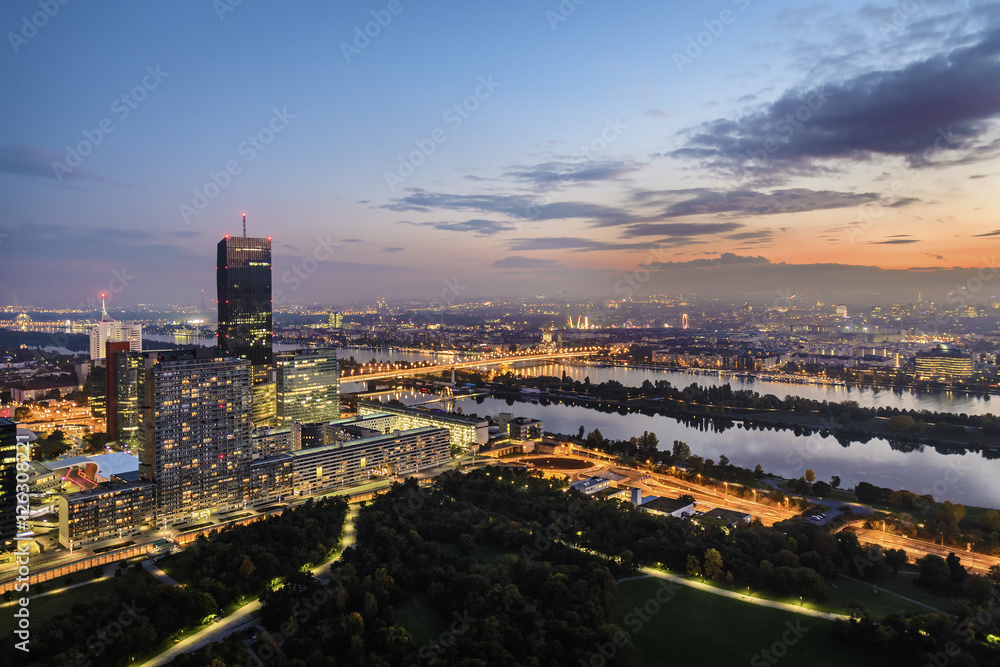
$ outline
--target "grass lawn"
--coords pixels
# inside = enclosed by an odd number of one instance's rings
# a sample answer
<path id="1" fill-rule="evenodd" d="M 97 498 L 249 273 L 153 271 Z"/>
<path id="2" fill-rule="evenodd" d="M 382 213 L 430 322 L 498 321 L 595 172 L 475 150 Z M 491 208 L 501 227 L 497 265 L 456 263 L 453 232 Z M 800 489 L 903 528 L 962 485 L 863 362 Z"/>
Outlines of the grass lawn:
<path id="1" fill-rule="evenodd" d="M 157 566 L 176 581 L 182 584 L 190 584 L 193 570 L 195 565 L 195 555 L 189 550 L 185 550 L 162 558 L 156 562 Z"/>
<path id="2" fill-rule="evenodd" d="M 118 604 L 119 598 L 115 592 L 115 585 L 118 579 L 110 579 L 74 588 L 64 592 L 30 599 L 28 607 L 32 625 L 41 625 L 57 615 L 71 614 L 73 606 L 79 604 L 92 604 L 99 601 L 105 601 L 113 606 Z M 12 614 L 16 607 L 5 607 L 0 610 L 0 632 L 8 636 L 14 628 Z"/>
<path id="3" fill-rule="evenodd" d="M 417 594 L 411 597 L 410 601 L 396 609 L 399 619 L 399 623 L 410 633 L 414 643 L 418 647 L 432 640 L 437 641 L 441 633 L 449 628 L 449 620 L 441 616 L 430 604 L 425 596 Z"/>
<path id="4" fill-rule="evenodd" d="M 760 652 L 782 641 L 782 637 L 789 629 L 788 623 L 806 629 L 780 660 L 783 664 L 816 667 L 865 667 L 886 664 L 862 652 L 836 642 L 830 635 L 833 622 L 742 602 L 680 586 L 672 598 L 646 623 L 628 613 L 654 599 L 662 580 L 649 578 L 620 583 L 617 622 L 630 635 L 637 652 L 634 660 L 625 664 L 629 666 L 670 664 L 683 665 L 730 665 L 750 663 L 756 656 L 768 664 Z"/>

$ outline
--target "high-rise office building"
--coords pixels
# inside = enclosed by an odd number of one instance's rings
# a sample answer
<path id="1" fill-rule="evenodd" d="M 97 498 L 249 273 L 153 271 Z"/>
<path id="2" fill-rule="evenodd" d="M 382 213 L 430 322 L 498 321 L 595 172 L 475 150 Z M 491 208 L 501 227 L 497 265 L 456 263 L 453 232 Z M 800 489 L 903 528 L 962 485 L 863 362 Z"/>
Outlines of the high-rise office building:
<path id="1" fill-rule="evenodd" d="M 10 549 L 17 531 L 16 512 L 16 448 L 17 444 L 16 431 L 16 423 L 9 419 L 0 418 L 0 551 Z"/>
<path id="2" fill-rule="evenodd" d="M 106 431 L 109 437 L 120 443 L 135 443 L 137 435 L 139 412 L 138 413 L 140 385 L 142 380 L 143 358 L 139 352 L 130 352 L 127 342 L 109 342 L 106 347 Z"/>
<path id="3" fill-rule="evenodd" d="M 297 351 L 278 355 L 276 361 L 277 399 L 277 416 L 279 425 L 287 425 L 295 422 L 314 423 L 338 419 L 340 415 L 339 382 L 339 366 L 335 349 L 324 348 Z"/>
<path id="4" fill-rule="evenodd" d="M 273 363 L 272 340 L 272 279 L 271 238 L 225 237 L 217 246 L 218 343 L 219 347 L 251 363 L 254 384 L 267 381 Z"/>
<path id="5" fill-rule="evenodd" d="M 143 353 L 145 379 L 143 383 L 138 433 L 140 442 L 139 459 L 140 479 L 156 482 L 157 524 L 165 526 L 242 506 L 242 480 L 250 458 L 251 408 L 251 367 L 247 361 L 225 355 L 219 348 Z"/>
<path id="6" fill-rule="evenodd" d="M 328 319 L 328 323 L 330 328 L 338 329 L 342 328 L 343 321 L 343 317 L 341 311 L 335 311 L 337 312 L 330 313 Z"/>
<path id="7" fill-rule="evenodd" d="M 130 351 L 142 351 L 142 324 L 117 321 L 110 317 L 103 302 L 104 295 L 102 293 L 102 319 L 90 330 L 90 357 L 92 361 L 106 358 L 106 344 L 110 342 L 123 342 L 128 343 Z"/>

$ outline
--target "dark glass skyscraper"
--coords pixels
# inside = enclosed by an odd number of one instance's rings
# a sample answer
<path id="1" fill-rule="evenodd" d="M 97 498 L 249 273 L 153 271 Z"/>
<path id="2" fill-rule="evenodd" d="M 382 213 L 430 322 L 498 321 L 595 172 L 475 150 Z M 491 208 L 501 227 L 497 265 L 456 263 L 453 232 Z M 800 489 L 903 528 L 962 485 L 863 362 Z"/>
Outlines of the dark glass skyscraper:
<path id="1" fill-rule="evenodd" d="M 238 357 L 246 359 L 251 363 L 253 383 L 266 382 L 273 362 L 272 341 L 272 279 L 271 238 L 227 237 L 218 243 L 217 265 L 218 325 L 218 346 Z"/>

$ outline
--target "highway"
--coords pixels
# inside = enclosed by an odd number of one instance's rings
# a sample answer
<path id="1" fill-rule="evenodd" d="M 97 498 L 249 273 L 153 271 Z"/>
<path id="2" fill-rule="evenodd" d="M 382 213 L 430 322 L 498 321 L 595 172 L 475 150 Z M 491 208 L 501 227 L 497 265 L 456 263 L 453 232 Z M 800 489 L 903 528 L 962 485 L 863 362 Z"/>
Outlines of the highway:
<path id="1" fill-rule="evenodd" d="M 956 546 L 942 545 L 930 542 L 870 529 L 859 528 L 854 530 L 862 544 L 870 543 L 877 544 L 884 548 L 905 549 L 910 563 L 930 553 L 945 558 L 953 552 L 961 558 L 961 564 L 969 571 L 978 574 L 985 574 L 991 566 L 1000 565 L 1000 558 L 979 553 L 971 552 Z"/>

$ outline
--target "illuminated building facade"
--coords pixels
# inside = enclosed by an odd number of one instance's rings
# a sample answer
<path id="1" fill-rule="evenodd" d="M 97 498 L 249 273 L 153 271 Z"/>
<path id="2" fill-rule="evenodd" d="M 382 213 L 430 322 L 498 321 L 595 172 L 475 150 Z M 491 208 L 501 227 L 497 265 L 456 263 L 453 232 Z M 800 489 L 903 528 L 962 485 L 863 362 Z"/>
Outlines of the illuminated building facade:
<path id="1" fill-rule="evenodd" d="M 267 382 L 273 361 L 272 342 L 272 273 L 271 238 L 226 237 L 217 245 L 218 346 L 237 357 L 248 360 L 252 366 L 252 379 L 255 384 Z"/>
<path id="2" fill-rule="evenodd" d="M 973 376 L 973 361 L 971 355 L 945 346 L 940 346 L 932 350 L 919 352 L 915 356 L 917 377 L 922 380 L 938 380 L 947 382 L 967 379 Z"/>
<path id="3" fill-rule="evenodd" d="M 314 423 L 335 420 L 340 417 L 339 368 L 335 349 L 312 349 L 277 355 L 276 363 L 277 401 L 277 419 L 279 425 L 287 425 L 296 422 Z"/>
<path id="4" fill-rule="evenodd" d="M 145 353 L 145 381 L 139 423 L 139 471 L 141 480 L 156 482 L 157 523 L 164 526 L 243 506 L 241 486 L 246 466 L 250 459 L 251 407 L 250 364 L 243 360 L 226 356 L 218 348 Z"/>
<path id="5" fill-rule="evenodd" d="M 393 428 L 402 429 L 410 429 L 424 427 L 446 428 L 451 433 L 450 442 L 453 447 L 464 449 L 484 445 L 488 442 L 488 421 L 447 412 L 383 404 L 378 402 L 358 401 L 358 414 L 364 416 L 386 413 L 397 417 Z"/>
<path id="6" fill-rule="evenodd" d="M 111 318 L 108 314 L 106 308 L 102 306 L 102 319 L 91 330 L 89 334 L 89 343 L 90 357 L 92 361 L 106 358 L 106 343 L 122 342 L 127 343 L 130 351 L 142 351 L 142 325 L 137 323 L 119 322 Z"/>
<path id="7" fill-rule="evenodd" d="M 17 531 L 16 512 L 17 507 L 16 498 L 16 452 L 17 442 L 15 421 L 5 418 L 0 418 L 0 550 L 5 550 L 11 548 Z"/>
<path id="8" fill-rule="evenodd" d="M 108 342 L 106 348 L 106 431 L 109 437 L 120 443 L 135 442 L 138 426 L 139 386 L 142 379 L 140 370 L 144 368 L 143 358 L 139 352 L 130 352 L 128 342 Z"/>
<path id="9" fill-rule="evenodd" d="M 446 464 L 450 459 L 449 432 L 443 428 L 423 427 L 344 442 L 335 442 L 327 445 L 295 451 L 288 455 L 292 460 L 295 493 L 308 494 L 321 492 L 366 481 L 374 475 L 407 475 Z"/>

